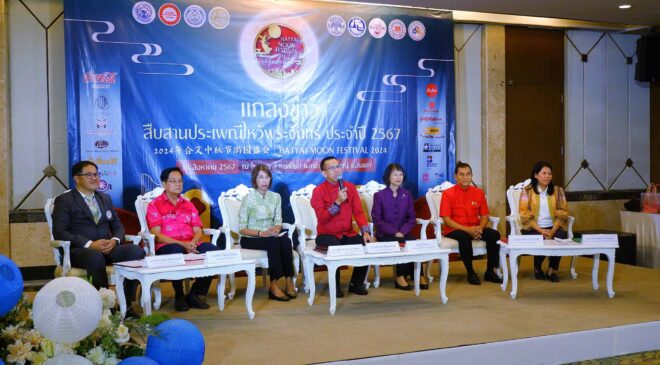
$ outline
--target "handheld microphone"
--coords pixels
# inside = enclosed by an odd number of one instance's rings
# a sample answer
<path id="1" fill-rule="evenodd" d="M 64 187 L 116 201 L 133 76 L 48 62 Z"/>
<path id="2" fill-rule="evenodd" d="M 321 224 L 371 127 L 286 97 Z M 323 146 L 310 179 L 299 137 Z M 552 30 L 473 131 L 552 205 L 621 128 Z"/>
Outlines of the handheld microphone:
<path id="1" fill-rule="evenodd" d="M 340 175 L 337 179 L 339 186 L 340 190 L 343 190 L 344 188 L 344 184 L 342 176 Z"/>

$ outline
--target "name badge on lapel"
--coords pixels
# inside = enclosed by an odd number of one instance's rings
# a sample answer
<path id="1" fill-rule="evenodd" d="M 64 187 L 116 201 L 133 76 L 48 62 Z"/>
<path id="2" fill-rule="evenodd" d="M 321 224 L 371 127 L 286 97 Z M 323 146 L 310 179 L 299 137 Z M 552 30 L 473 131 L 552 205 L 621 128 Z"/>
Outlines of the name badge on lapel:
<path id="1" fill-rule="evenodd" d="M 112 212 L 109 210 L 106 211 L 106 216 L 107 220 L 112 220 Z"/>

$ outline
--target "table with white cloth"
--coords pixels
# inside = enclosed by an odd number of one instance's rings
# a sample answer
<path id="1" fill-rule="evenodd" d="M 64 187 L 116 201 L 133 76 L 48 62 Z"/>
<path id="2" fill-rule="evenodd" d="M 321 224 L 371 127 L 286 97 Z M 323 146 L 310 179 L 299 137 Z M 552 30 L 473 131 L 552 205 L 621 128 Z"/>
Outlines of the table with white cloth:
<path id="1" fill-rule="evenodd" d="M 153 268 L 141 267 L 135 267 L 136 260 L 123 263 L 116 263 L 114 267 L 116 276 L 116 291 L 122 317 L 125 315 L 127 307 L 123 287 L 123 279 L 138 280 L 142 288 L 142 301 L 146 315 L 151 315 L 151 289 L 152 283 L 158 280 L 180 280 L 190 278 L 214 276 L 220 276 L 217 286 L 219 310 L 224 310 L 224 299 L 225 279 L 226 275 L 233 274 L 240 271 L 245 271 L 248 277 L 245 303 L 249 318 L 253 320 L 255 313 L 252 308 L 252 301 L 255 289 L 255 277 L 256 263 L 252 260 L 233 261 L 217 265 L 207 265 L 202 261 L 186 261 L 184 265 Z"/>
<path id="2" fill-rule="evenodd" d="M 655 214 L 636 212 L 620 211 L 621 223 L 621 230 L 625 232 L 636 233 L 636 241 L 637 265 L 653 268 L 660 268 L 660 214 Z"/>
<path id="3" fill-rule="evenodd" d="M 441 262 L 441 278 L 439 281 L 439 286 L 442 303 L 445 304 L 448 299 L 445 293 L 445 288 L 447 280 L 449 264 L 449 256 L 450 250 L 444 249 L 439 249 L 429 252 L 405 252 L 369 254 L 368 253 L 349 256 L 329 257 L 324 253 L 316 251 L 309 247 L 304 250 L 304 261 L 305 277 L 309 290 L 308 305 L 312 305 L 314 301 L 315 291 L 314 265 L 327 266 L 330 303 L 330 314 L 334 316 L 336 309 L 336 285 L 335 278 L 337 269 L 342 266 L 392 265 L 414 262 L 414 279 L 415 295 L 419 297 L 420 291 L 419 283 L 420 279 L 421 263 L 437 259 Z"/>
<path id="4" fill-rule="evenodd" d="M 499 240 L 500 250 L 500 265 L 503 271 L 503 282 L 501 286 L 502 291 L 506 291 L 508 280 L 508 271 L 506 258 L 508 254 L 511 271 L 512 288 L 510 295 L 512 299 L 516 299 L 517 293 L 518 256 L 523 255 L 556 256 L 568 256 L 593 255 L 592 284 L 594 290 L 598 290 L 599 286 L 598 281 L 598 274 L 600 259 L 600 254 L 605 254 L 608 259 L 608 267 L 606 281 L 607 289 L 609 297 L 613 298 L 615 294 L 613 287 L 613 281 L 615 261 L 615 251 L 619 244 L 606 243 L 592 244 L 564 243 L 553 240 L 544 240 L 542 245 L 526 244 L 511 245 Z"/>

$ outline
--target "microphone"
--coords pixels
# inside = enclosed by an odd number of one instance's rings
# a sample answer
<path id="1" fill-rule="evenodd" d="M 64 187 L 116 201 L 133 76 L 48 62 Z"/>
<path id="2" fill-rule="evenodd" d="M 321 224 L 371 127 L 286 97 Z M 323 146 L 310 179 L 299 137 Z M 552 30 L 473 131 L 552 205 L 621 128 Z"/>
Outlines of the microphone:
<path id="1" fill-rule="evenodd" d="M 339 186 L 340 190 L 343 190 L 344 188 L 344 182 L 342 176 L 340 175 L 337 179 Z"/>

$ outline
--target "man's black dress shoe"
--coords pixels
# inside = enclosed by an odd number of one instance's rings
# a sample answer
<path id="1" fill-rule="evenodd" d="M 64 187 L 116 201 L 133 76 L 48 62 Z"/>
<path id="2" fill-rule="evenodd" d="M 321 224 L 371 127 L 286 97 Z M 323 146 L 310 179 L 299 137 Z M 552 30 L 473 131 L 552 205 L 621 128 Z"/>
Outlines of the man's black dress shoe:
<path id="1" fill-rule="evenodd" d="M 189 293 L 186 297 L 186 301 L 188 305 L 190 308 L 199 309 L 207 309 L 211 306 L 201 301 L 197 295 L 191 294 Z"/>
<path id="2" fill-rule="evenodd" d="M 534 275 L 535 279 L 540 280 L 545 280 L 546 278 L 546 276 L 544 272 L 540 269 L 534 269 Z"/>
<path id="3" fill-rule="evenodd" d="M 268 294 L 269 299 L 278 301 L 282 301 L 284 302 L 289 301 L 289 297 L 287 295 L 277 296 L 274 294 L 273 294 L 269 289 Z"/>
<path id="4" fill-rule="evenodd" d="M 556 273 L 554 272 L 551 274 L 546 274 L 547 279 L 552 282 L 557 283 L 555 282 L 559 282 L 559 279 Z"/>
<path id="5" fill-rule="evenodd" d="M 185 296 L 181 296 L 179 297 L 175 297 L 174 307 L 176 311 L 180 312 L 184 312 L 189 310 L 189 307 L 186 301 L 186 297 Z"/>
<path id="6" fill-rule="evenodd" d="M 475 272 L 469 272 L 467 275 L 467 280 L 469 284 L 474 285 L 479 285 L 481 284 L 480 280 L 476 274 Z"/>
<path id="7" fill-rule="evenodd" d="M 367 295 L 368 293 L 367 289 L 365 288 L 364 284 L 361 284 L 355 285 L 352 283 L 350 283 L 349 286 L 348 291 L 355 294 L 360 295 Z"/>
<path id="8" fill-rule="evenodd" d="M 429 284 L 427 283 L 423 284 L 422 285 L 421 282 L 419 286 L 421 290 L 428 290 L 429 288 Z"/>
<path id="9" fill-rule="evenodd" d="M 406 291 L 409 291 L 413 289 L 414 288 L 410 285 L 409 284 L 405 286 L 401 285 L 396 281 L 395 282 L 395 288 L 398 289 Z M 421 285 L 420 286 L 421 288 Z"/>
<path id="10" fill-rule="evenodd" d="M 484 275 L 484 280 L 487 281 L 500 284 L 503 282 L 502 278 L 501 278 L 491 270 L 487 270 L 485 274 Z"/>

